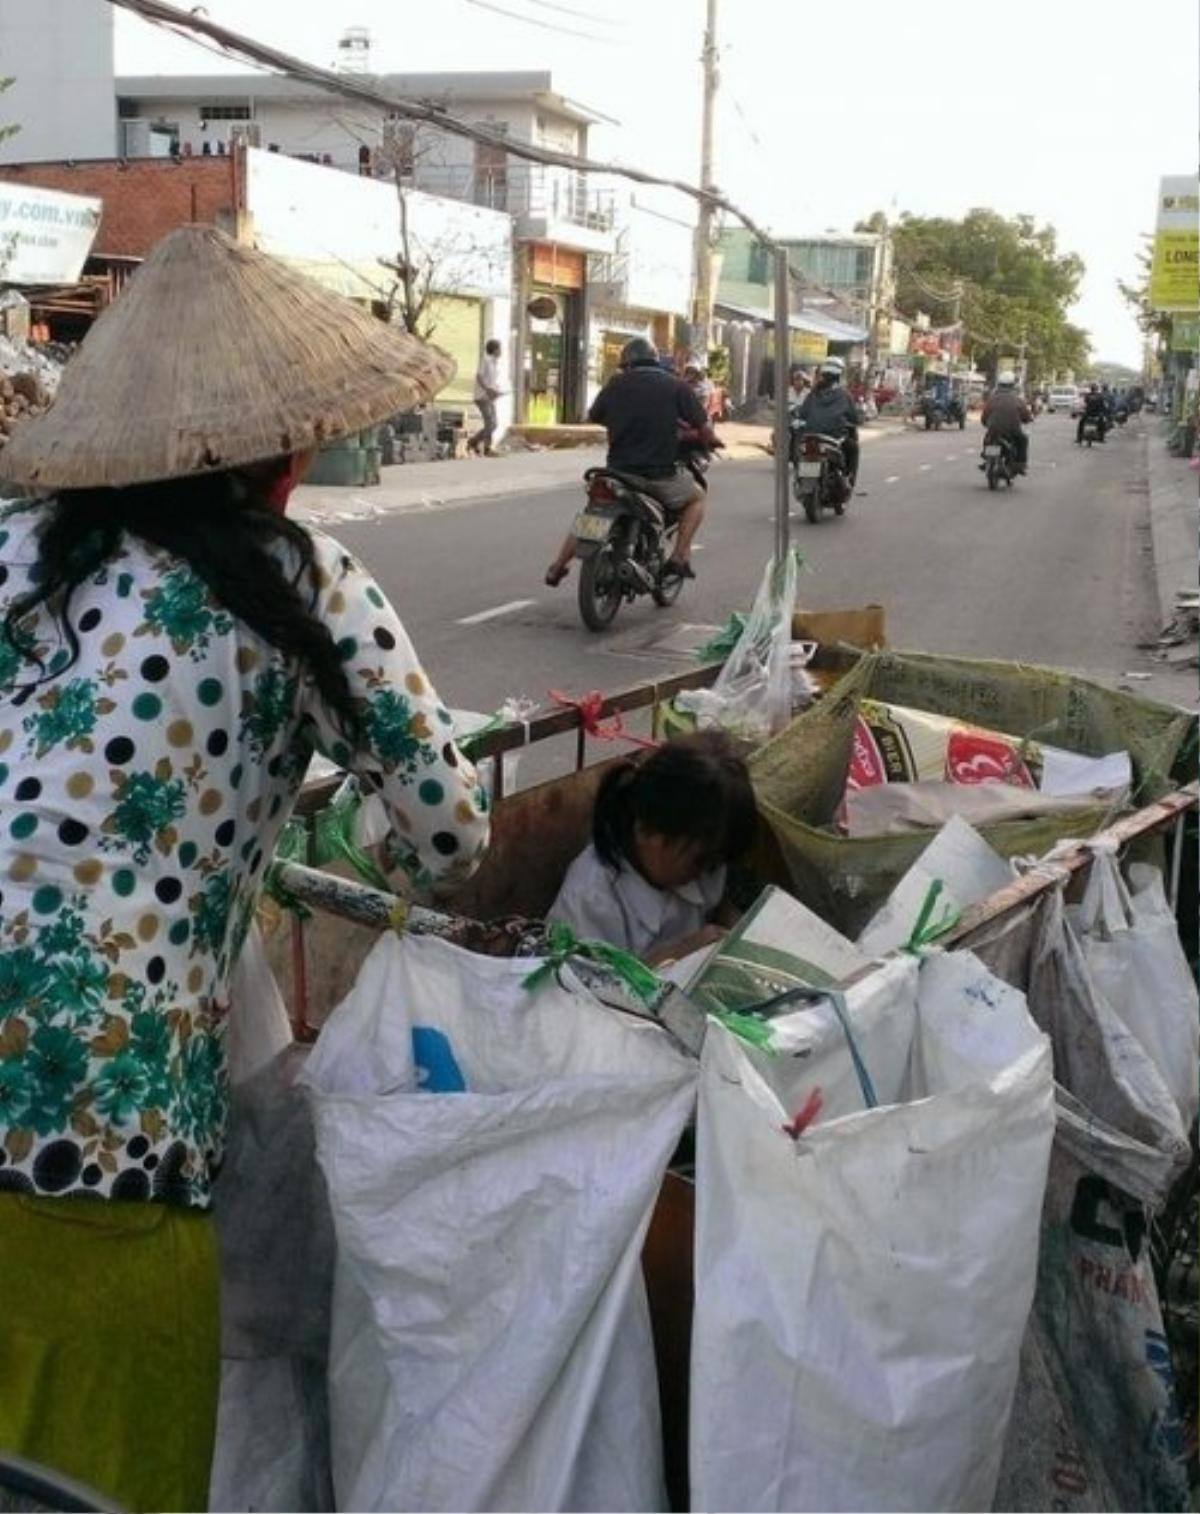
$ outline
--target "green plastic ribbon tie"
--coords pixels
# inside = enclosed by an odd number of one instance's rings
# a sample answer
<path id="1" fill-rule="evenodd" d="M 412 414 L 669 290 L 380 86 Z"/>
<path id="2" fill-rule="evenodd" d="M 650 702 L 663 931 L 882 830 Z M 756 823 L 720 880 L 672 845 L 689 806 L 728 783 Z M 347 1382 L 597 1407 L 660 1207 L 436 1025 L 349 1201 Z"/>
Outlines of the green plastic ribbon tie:
<path id="1" fill-rule="evenodd" d="M 748 617 L 744 612 L 734 611 L 723 626 L 702 646 L 695 653 L 697 660 L 703 662 L 727 659 L 743 633 Z"/>
<path id="2" fill-rule="evenodd" d="M 285 824 L 278 839 L 272 865 L 268 868 L 263 881 L 263 892 L 281 908 L 290 912 L 303 921 L 312 917 L 312 910 L 293 895 L 280 880 L 280 865 L 291 863 L 306 864 L 308 860 L 307 849 L 307 835 L 304 823 L 293 818 Z"/>
<path id="3" fill-rule="evenodd" d="M 729 1032 L 741 1040 L 763 1051 L 773 1052 L 772 1039 L 772 1030 L 769 1022 L 754 1015 L 739 1011 L 719 1011 L 715 1017 Z"/>
<path id="4" fill-rule="evenodd" d="M 934 920 L 933 915 L 938 899 L 944 888 L 943 880 L 935 879 L 927 891 L 909 939 L 902 949 L 917 956 L 956 925 L 961 917 L 961 912 L 949 906 Z"/>
<path id="5" fill-rule="evenodd" d="M 530 992 L 560 970 L 571 957 L 580 957 L 605 967 L 625 983 L 644 1003 L 651 1004 L 656 1001 L 663 988 L 662 979 L 631 954 L 603 942 L 580 940 L 569 926 L 558 921 L 547 928 L 545 958 L 521 983 Z"/>
<path id="6" fill-rule="evenodd" d="M 348 785 L 338 792 L 330 804 L 315 817 L 315 864 L 319 866 L 334 861 L 344 861 L 369 885 L 384 892 L 392 893 L 392 885 L 373 859 L 353 838 L 362 805 L 362 798 L 356 787 Z"/>

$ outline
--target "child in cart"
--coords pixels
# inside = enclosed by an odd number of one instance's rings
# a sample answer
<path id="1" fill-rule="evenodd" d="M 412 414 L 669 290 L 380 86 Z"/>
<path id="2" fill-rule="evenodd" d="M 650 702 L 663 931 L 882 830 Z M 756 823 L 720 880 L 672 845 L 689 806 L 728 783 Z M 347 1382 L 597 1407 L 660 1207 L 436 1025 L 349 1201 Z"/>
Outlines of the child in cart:
<path id="1" fill-rule="evenodd" d="M 592 843 L 572 863 L 548 918 L 569 925 L 581 938 L 601 940 L 634 954 L 652 966 L 663 966 L 721 939 L 728 866 L 753 844 L 757 822 L 755 801 L 746 765 L 724 733 L 704 732 L 671 741 L 653 752 L 624 761 L 605 776 L 595 800 Z"/>

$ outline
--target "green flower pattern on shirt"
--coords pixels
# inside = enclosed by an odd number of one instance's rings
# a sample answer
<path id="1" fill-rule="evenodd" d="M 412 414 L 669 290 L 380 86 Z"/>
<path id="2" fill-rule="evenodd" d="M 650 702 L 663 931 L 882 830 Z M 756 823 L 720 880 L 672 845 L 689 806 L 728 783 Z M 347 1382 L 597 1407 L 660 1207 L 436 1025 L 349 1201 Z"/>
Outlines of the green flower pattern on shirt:
<path id="1" fill-rule="evenodd" d="M 25 718 L 23 728 L 31 737 L 31 743 L 38 757 L 42 757 L 61 743 L 69 750 L 90 753 L 94 750 L 92 736 L 98 719 L 117 709 L 113 699 L 100 696 L 96 684 L 90 680 L 76 678 L 63 685 L 51 685 L 38 700 L 39 711 Z"/>
<path id="2" fill-rule="evenodd" d="M 436 755 L 429 745 L 432 735 L 426 716 L 414 713 L 409 699 L 393 690 L 389 689 L 373 694 L 370 699 L 366 718 L 369 735 L 372 745 L 388 768 L 411 776 L 416 773 L 420 764 L 435 761 Z"/>
<path id="3" fill-rule="evenodd" d="M 184 783 L 180 780 L 144 772 L 118 777 L 116 788 L 116 806 L 102 826 L 108 837 L 100 844 L 106 848 L 127 848 L 136 862 L 143 864 L 149 861 L 152 845 L 166 856 L 173 848 L 178 837 L 172 823 L 182 818 L 186 808 Z"/>
<path id="4" fill-rule="evenodd" d="M 215 606 L 203 581 L 186 566 L 177 566 L 166 573 L 161 584 L 145 594 L 145 625 L 136 634 L 154 633 L 167 636 L 178 656 L 187 655 L 198 662 L 210 646 L 213 636 L 227 637 L 233 630 L 233 622 L 230 616 Z"/>
<path id="5" fill-rule="evenodd" d="M 227 1103 L 224 1037 L 231 967 L 252 921 L 264 874 L 313 750 L 358 769 L 395 812 L 405 868 L 425 886 L 469 872 L 486 841 L 485 803 L 471 766 L 447 745 L 449 716 L 430 688 L 382 594 L 338 545 L 314 533 L 320 584 L 319 610 L 340 647 L 362 719 L 362 750 L 354 754 L 309 680 L 223 610 L 187 565 L 131 540 L 76 593 L 71 612 L 81 648 L 72 662 L 51 612 L 42 607 L 24 621 L 25 644 L 40 664 L 0 637 L 0 1188 L 205 1204 L 222 1147 Z M 0 616 L 27 586 L 40 505 L 0 513 Z"/>

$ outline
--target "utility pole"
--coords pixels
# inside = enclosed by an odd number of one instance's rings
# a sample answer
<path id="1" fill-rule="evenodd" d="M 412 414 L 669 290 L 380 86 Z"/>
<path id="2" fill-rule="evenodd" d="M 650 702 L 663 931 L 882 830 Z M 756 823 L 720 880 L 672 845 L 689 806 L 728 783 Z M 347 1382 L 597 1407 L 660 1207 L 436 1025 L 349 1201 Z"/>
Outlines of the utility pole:
<path id="1" fill-rule="evenodd" d="M 866 370 L 863 376 L 864 398 L 872 393 L 875 373 L 880 366 L 881 330 L 883 319 L 883 307 L 890 243 L 890 231 L 887 219 L 884 214 L 877 244 L 874 250 L 871 284 L 868 297 L 868 344 Z"/>
<path id="2" fill-rule="evenodd" d="M 692 346 L 701 363 L 707 368 L 711 339 L 711 325 L 714 296 L 714 279 L 713 236 L 714 212 L 709 201 L 702 200 L 699 208 L 695 247 L 695 293 L 693 305 Z M 703 96 L 701 126 L 700 188 L 706 191 L 713 190 L 713 142 L 715 107 L 718 82 L 718 56 L 716 39 L 717 0 L 707 0 L 706 23 L 702 56 L 703 76 Z"/>

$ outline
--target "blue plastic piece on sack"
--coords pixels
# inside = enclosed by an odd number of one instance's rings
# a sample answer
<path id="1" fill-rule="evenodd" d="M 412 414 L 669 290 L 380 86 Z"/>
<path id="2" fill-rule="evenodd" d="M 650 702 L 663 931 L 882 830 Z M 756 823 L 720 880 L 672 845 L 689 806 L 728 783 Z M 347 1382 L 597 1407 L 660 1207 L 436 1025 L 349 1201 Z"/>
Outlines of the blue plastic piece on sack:
<path id="1" fill-rule="evenodd" d="M 420 1090 L 435 1093 L 447 1093 L 466 1092 L 467 1085 L 453 1052 L 450 1041 L 444 1033 L 431 1027 L 413 1027 L 412 1036 L 413 1055 Z"/>

